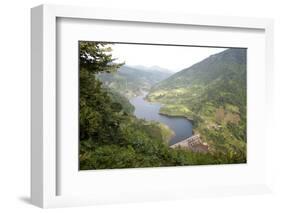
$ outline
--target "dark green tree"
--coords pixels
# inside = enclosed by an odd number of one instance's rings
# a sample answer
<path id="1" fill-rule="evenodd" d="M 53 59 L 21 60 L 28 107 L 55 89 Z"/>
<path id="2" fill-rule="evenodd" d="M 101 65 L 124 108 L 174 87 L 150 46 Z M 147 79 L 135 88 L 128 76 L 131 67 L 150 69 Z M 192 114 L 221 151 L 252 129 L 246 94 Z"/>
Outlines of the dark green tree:
<path id="1" fill-rule="evenodd" d="M 108 43 L 98 42 L 94 42 L 80 41 L 79 44 L 79 60 L 80 70 L 85 69 L 89 72 L 93 74 L 95 74 L 105 72 L 109 73 L 114 72 L 123 64 L 113 62 L 117 59 L 112 58 L 112 49 Z"/>
<path id="2" fill-rule="evenodd" d="M 117 139 L 120 123 L 122 117 L 120 114 L 121 109 L 119 105 L 112 102 L 106 91 L 102 87 L 100 81 L 96 79 L 95 74 L 103 72 L 115 72 L 123 64 L 114 63 L 111 53 L 111 49 L 108 44 L 99 42 L 88 42 L 80 41 L 79 46 L 80 74 L 79 79 L 80 95 L 79 99 L 80 115 L 80 141 L 89 140 L 95 143 L 109 143 L 113 142 Z"/>

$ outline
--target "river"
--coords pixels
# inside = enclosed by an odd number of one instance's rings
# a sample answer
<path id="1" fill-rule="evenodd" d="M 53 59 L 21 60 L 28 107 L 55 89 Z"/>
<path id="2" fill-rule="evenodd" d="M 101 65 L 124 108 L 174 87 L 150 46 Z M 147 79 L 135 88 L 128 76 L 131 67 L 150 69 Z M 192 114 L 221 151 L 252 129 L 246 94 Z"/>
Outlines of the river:
<path id="1" fill-rule="evenodd" d="M 139 118 L 144 119 L 150 121 L 157 121 L 162 123 L 166 125 L 171 129 L 174 131 L 175 135 L 171 138 L 170 143 L 170 145 L 174 144 L 187 138 L 191 136 L 192 136 L 192 123 L 188 119 L 181 117 L 177 117 L 167 116 L 159 114 L 159 111 L 161 107 L 161 103 L 152 103 L 145 100 L 144 98 L 146 94 L 143 94 L 145 95 L 135 97 L 130 99 L 130 103 L 135 107 L 134 115 Z"/>

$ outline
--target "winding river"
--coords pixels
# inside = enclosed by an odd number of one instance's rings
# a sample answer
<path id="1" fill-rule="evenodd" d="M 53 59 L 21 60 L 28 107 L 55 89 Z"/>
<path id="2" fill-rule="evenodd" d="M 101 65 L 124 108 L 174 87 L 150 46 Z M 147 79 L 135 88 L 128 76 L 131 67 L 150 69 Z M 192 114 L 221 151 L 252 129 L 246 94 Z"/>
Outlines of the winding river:
<path id="1" fill-rule="evenodd" d="M 134 115 L 139 118 L 144 119 L 151 121 L 157 121 L 166 124 L 169 128 L 173 130 L 175 134 L 171 139 L 170 141 L 170 145 L 174 144 L 187 138 L 191 136 L 192 136 L 192 123 L 188 120 L 185 118 L 181 117 L 177 117 L 167 116 L 159 114 L 159 111 L 161 107 L 161 103 L 152 103 L 145 100 L 144 98 L 146 94 L 143 94 L 145 95 L 135 97 L 131 99 L 130 98 L 130 102 L 135 108 Z"/>

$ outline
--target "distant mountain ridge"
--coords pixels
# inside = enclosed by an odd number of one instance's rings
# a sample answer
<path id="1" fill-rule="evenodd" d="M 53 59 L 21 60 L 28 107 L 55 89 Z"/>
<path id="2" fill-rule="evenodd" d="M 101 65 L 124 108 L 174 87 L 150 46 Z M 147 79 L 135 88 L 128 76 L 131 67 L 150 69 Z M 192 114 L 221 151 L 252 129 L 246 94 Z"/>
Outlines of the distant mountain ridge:
<path id="1" fill-rule="evenodd" d="M 175 73 L 171 70 L 158 66 L 154 65 L 155 66 L 148 66 L 150 67 L 141 65 L 137 65 L 135 66 L 131 66 L 131 67 L 141 70 L 152 71 L 157 71 L 163 73 L 167 73 L 172 74 Z"/>
<path id="2" fill-rule="evenodd" d="M 104 85 L 105 86 L 110 88 L 129 98 L 134 96 L 141 95 L 144 91 L 148 92 L 153 85 L 169 77 L 173 73 L 162 72 L 161 69 L 157 70 L 149 69 L 143 69 L 124 65 L 120 67 L 116 73 L 102 73 L 97 76 L 99 80 L 101 80 Z"/>
<path id="3" fill-rule="evenodd" d="M 175 87 L 179 87 L 190 84 L 194 84 L 194 82 L 201 83 L 209 83 L 217 78 L 226 74 L 225 72 L 230 69 L 226 68 L 231 64 L 237 64 L 246 65 L 246 49 L 229 49 L 220 53 L 214 54 L 203 60 L 195 64 L 188 68 L 182 70 L 171 76 L 164 81 L 160 82 L 153 87 L 157 88 L 167 86 L 170 82 L 175 81 L 176 82 Z M 217 65 L 221 66 L 218 70 L 216 67 Z"/>

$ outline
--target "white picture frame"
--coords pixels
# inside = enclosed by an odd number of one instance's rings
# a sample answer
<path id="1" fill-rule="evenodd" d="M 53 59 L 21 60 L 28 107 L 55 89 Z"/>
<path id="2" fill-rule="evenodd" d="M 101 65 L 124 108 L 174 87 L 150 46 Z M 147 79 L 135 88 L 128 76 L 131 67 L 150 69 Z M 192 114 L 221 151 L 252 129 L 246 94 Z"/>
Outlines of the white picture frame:
<path id="1" fill-rule="evenodd" d="M 32 81 L 32 101 L 31 136 L 32 140 L 31 147 L 31 197 L 32 203 L 43 208 L 69 206 L 98 204 L 99 203 L 134 202 L 146 200 L 159 200 L 183 198 L 196 196 L 246 194 L 270 192 L 271 186 L 271 175 L 270 150 L 273 146 L 270 142 L 270 131 L 273 131 L 270 125 L 270 121 L 273 105 L 271 92 L 273 88 L 273 21 L 269 19 L 246 18 L 236 17 L 223 17 L 166 13 L 159 13 L 143 11 L 136 11 L 114 10 L 106 8 L 90 8 L 66 6 L 42 5 L 31 9 L 31 53 L 32 61 L 31 65 Z M 61 167 L 58 161 L 60 158 L 57 143 L 58 136 L 57 127 L 58 113 L 57 115 L 58 100 L 57 89 L 60 83 L 57 78 L 58 22 L 60 18 L 71 20 L 87 20 L 114 21 L 136 23 L 150 23 L 167 27 L 182 26 L 197 26 L 215 29 L 217 28 L 230 30 L 257 30 L 263 32 L 264 50 L 264 68 L 261 74 L 266 76 L 264 80 L 265 87 L 261 91 L 267 98 L 262 100 L 267 113 L 262 121 L 267 122 L 266 129 L 265 145 L 266 149 L 263 154 L 264 166 L 257 171 L 264 174 L 263 178 L 251 184 L 247 181 L 234 184 L 208 185 L 199 188 L 200 183 L 195 181 L 192 188 L 188 185 L 180 187 L 175 186 L 159 190 L 160 185 L 147 195 L 144 187 L 144 192 L 138 193 L 137 186 L 133 195 L 133 190 L 113 192 L 108 191 L 94 195 L 90 195 L 82 192 L 78 194 L 60 194 L 58 185 L 64 180 L 59 177 Z M 131 170 L 124 170 L 116 175 L 132 175 L 136 172 L 144 177 L 150 178 L 148 173 L 161 174 L 162 170 L 150 168 L 139 171 Z M 187 167 L 171 168 L 164 170 L 180 174 L 185 174 Z M 104 177 L 108 175 L 108 171 L 99 171 Z M 205 170 L 211 172 L 215 168 L 209 167 Z"/>

